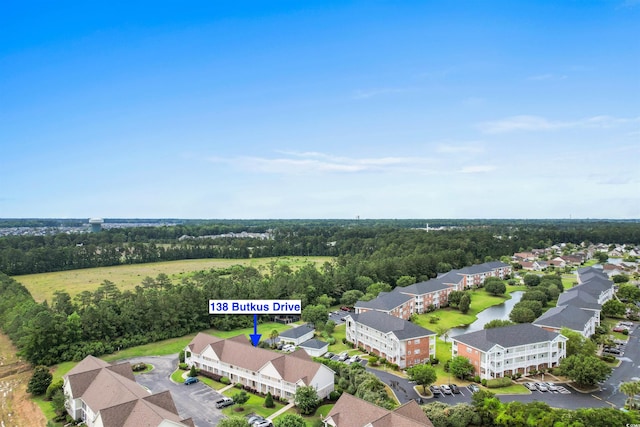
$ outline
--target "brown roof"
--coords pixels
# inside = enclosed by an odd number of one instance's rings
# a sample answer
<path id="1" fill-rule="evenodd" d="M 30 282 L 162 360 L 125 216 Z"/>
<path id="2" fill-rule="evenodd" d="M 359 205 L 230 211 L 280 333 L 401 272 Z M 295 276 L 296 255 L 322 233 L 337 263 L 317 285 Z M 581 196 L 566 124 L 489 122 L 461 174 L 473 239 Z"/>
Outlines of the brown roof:
<path id="1" fill-rule="evenodd" d="M 63 377 L 68 382 L 72 392 L 72 398 L 80 398 L 95 413 L 99 413 L 105 427 L 158 426 L 162 420 L 169 420 L 193 427 L 192 419 L 181 420 L 169 391 L 151 395 L 142 387 L 136 383 L 129 363 L 111 365 L 92 356 L 88 356 L 65 375 Z"/>
<path id="2" fill-rule="evenodd" d="M 338 427 L 363 427 L 370 424 L 374 427 L 433 427 L 433 424 L 415 401 L 411 401 L 393 411 L 390 411 L 358 398 L 344 392 L 327 416 Z"/>
<path id="3" fill-rule="evenodd" d="M 312 360 L 303 349 L 287 355 L 252 346 L 246 336 L 242 335 L 224 340 L 204 333 L 199 333 L 188 346 L 193 353 L 200 354 L 204 351 L 209 343 L 219 359 L 225 363 L 242 367 L 251 371 L 258 371 L 270 362 L 284 380 L 294 384 L 301 379 L 307 386 L 323 365 Z"/>

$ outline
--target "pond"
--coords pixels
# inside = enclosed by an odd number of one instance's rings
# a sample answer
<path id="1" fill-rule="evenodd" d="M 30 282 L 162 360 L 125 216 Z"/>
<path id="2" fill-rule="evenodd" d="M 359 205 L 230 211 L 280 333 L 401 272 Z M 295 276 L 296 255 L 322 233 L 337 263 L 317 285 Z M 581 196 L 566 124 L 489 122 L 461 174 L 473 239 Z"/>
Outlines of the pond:
<path id="1" fill-rule="evenodd" d="M 524 292 L 522 291 L 511 292 L 511 299 L 510 299 L 499 305 L 490 307 L 478 313 L 476 321 L 465 327 L 453 328 L 448 331 L 448 336 L 452 337 L 466 333 L 482 330 L 485 324 L 490 321 L 496 319 L 508 320 L 510 312 L 515 304 L 520 301 Z"/>

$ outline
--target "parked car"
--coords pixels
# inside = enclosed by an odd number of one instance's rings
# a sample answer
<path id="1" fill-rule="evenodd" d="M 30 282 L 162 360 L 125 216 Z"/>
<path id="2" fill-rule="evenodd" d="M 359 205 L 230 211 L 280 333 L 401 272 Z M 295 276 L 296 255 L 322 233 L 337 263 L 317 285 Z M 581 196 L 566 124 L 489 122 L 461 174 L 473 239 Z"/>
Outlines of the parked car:
<path id="1" fill-rule="evenodd" d="M 346 361 L 349 357 L 347 352 L 345 351 L 340 354 L 338 358 L 339 361 Z"/>
<path id="2" fill-rule="evenodd" d="M 545 382 L 547 383 L 542 383 L 547 386 L 547 387 L 550 392 L 554 392 L 558 391 L 558 387 L 553 383 Z"/>
<path id="3" fill-rule="evenodd" d="M 620 350 L 616 348 L 604 348 L 602 353 L 606 353 L 616 355 L 620 355 L 622 354 L 621 350 Z"/>
<path id="4" fill-rule="evenodd" d="M 273 426 L 272 422 L 266 419 L 262 419 L 264 420 L 257 421 L 252 424 L 253 427 L 273 427 Z"/>
<path id="5" fill-rule="evenodd" d="M 614 333 L 615 332 L 617 332 L 621 333 L 625 331 L 629 331 L 629 329 L 625 327 L 621 326 L 617 326 L 613 328 Z"/>
<path id="6" fill-rule="evenodd" d="M 341 309 L 343 311 L 345 311 L 350 312 L 351 310 L 350 308 L 346 306 L 342 306 Z"/>
<path id="7" fill-rule="evenodd" d="M 439 387 L 435 385 L 433 385 L 429 387 L 431 392 L 435 398 L 439 397 L 443 394 L 442 393 Z"/>
<path id="8" fill-rule="evenodd" d="M 360 361 L 360 357 L 357 355 L 352 356 L 349 360 L 349 363 L 356 363 Z"/>
<path id="9" fill-rule="evenodd" d="M 478 386 L 474 384 L 470 384 L 470 385 L 466 387 L 473 393 L 478 392 L 480 390 Z"/>
<path id="10" fill-rule="evenodd" d="M 528 389 L 532 391 L 537 390 L 537 389 L 534 383 L 528 382 L 524 382 L 523 385 Z"/>
<path id="11" fill-rule="evenodd" d="M 328 359 L 331 359 L 334 355 L 334 353 L 330 352 L 326 352 L 328 353 L 325 353 L 324 357 Z"/>
<path id="12" fill-rule="evenodd" d="M 249 425 L 254 425 L 252 424 L 256 422 L 259 421 L 266 419 L 264 417 L 257 415 L 253 415 L 248 417 L 247 421 Z"/>
<path id="13" fill-rule="evenodd" d="M 233 399 L 227 397 L 223 397 L 222 399 L 216 401 L 215 403 L 215 407 L 219 409 L 229 406 L 233 405 L 234 403 Z"/>
<path id="14" fill-rule="evenodd" d="M 293 352 L 295 350 L 295 346 L 292 344 L 287 344 L 283 346 L 282 351 L 289 352 Z"/>
<path id="15" fill-rule="evenodd" d="M 543 383 L 536 382 L 535 385 L 538 391 L 543 392 L 548 392 L 549 390 L 547 386 Z"/>
<path id="16" fill-rule="evenodd" d="M 450 395 L 452 394 L 452 392 L 451 388 L 447 385 L 441 385 L 440 388 L 443 394 Z"/>
<path id="17" fill-rule="evenodd" d="M 460 394 L 460 391 L 458 386 L 454 384 L 449 384 L 449 386 L 453 394 Z"/>
<path id="18" fill-rule="evenodd" d="M 189 377 L 185 379 L 184 384 L 186 385 L 190 385 L 198 382 L 199 380 L 197 378 L 193 377 Z"/>

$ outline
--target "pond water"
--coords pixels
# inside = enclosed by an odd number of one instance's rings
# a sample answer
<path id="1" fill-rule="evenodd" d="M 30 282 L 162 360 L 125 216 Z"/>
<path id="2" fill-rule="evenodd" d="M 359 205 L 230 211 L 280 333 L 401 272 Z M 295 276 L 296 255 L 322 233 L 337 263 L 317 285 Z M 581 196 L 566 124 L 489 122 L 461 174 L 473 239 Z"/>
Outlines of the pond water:
<path id="1" fill-rule="evenodd" d="M 490 307 L 478 313 L 476 321 L 469 325 L 463 328 L 453 328 L 449 330 L 448 335 L 450 338 L 461 334 L 482 330 L 485 324 L 490 321 L 496 319 L 508 320 L 511 310 L 516 303 L 520 301 L 524 292 L 522 291 L 511 292 L 511 298 L 502 304 Z"/>

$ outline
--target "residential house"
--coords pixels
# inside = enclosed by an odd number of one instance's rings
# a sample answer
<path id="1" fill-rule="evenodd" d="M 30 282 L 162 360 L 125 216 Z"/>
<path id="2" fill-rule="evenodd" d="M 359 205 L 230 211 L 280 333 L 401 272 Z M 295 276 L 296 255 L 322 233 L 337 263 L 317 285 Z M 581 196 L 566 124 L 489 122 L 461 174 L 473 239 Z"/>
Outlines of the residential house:
<path id="1" fill-rule="evenodd" d="M 375 299 L 368 301 L 357 301 L 354 307 L 356 313 L 363 313 L 374 310 L 394 316 L 403 319 L 408 320 L 414 312 L 415 308 L 414 296 L 396 292 L 381 292 Z"/>
<path id="2" fill-rule="evenodd" d="M 397 317 L 377 311 L 369 311 L 364 313 L 350 314 L 346 316 L 346 340 L 391 362 L 403 369 L 429 360 L 431 356 L 435 356 L 436 348 L 436 333 Z"/>
<path id="3" fill-rule="evenodd" d="M 152 394 L 135 382 L 130 363 L 116 364 L 112 365 L 92 356 L 88 356 L 63 376 L 63 389 L 67 399 L 67 411 L 74 420 L 80 420 L 90 427 L 121 427 L 156 426 L 169 427 L 188 426 L 195 427 L 192 418 L 183 419 L 179 414 L 169 391 Z"/>
<path id="4" fill-rule="evenodd" d="M 315 328 L 308 324 L 306 324 L 291 328 L 279 333 L 279 338 L 281 342 L 288 343 L 298 346 L 302 343 L 311 339 L 314 338 Z"/>
<path id="5" fill-rule="evenodd" d="M 595 296 L 598 300 L 598 304 L 603 304 L 614 297 L 614 284 L 602 270 L 591 267 L 589 267 L 582 269 L 578 269 L 578 280 L 579 284 L 571 289 L 571 291 L 576 289 L 583 290 Z"/>
<path id="6" fill-rule="evenodd" d="M 600 316 L 602 305 L 598 303 L 598 299 L 589 293 L 580 289 L 579 287 L 575 287 L 559 295 L 556 306 L 563 306 L 570 305 L 581 309 L 593 311 L 596 314 L 597 322 L 596 326 L 600 324 Z"/>
<path id="7" fill-rule="evenodd" d="M 312 357 L 319 357 L 325 354 L 328 350 L 329 343 L 319 340 L 315 339 L 311 339 L 299 344 L 300 348 L 307 352 L 308 355 Z"/>
<path id="8" fill-rule="evenodd" d="M 532 261 L 536 259 L 537 259 L 537 257 L 534 253 L 530 252 L 517 252 L 519 253 L 514 253 L 513 258 L 516 261 Z"/>
<path id="9" fill-rule="evenodd" d="M 185 362 L 190 366 L 194 366 L 204 372 L 229 378 L 234 383 L 239 383 L 255 390 L 260 393 L 271 392 L 272 395 L 288 399 L 293 397 L 298 387 L 305 386 L 311 386 L 315 388 L 320 399 L 327 397 L 334 388 L 334 372 L 323 364 L 314 362 L 304 350 L 299 349 L 289 354 L 283 354 L 253 346 L 243 335 L 228 339 L 222 339 L 200 332 L 185 348 Z"/>
<path id="10" fill-rule="evenodd" d="M 418 404 L 412 400 L 405 404 L 391 411 L 370 403 L 345 392 L 343 393 L 334 406 L 323 420 L 324 427 L 433 427 L 432 423 Z"/>
<path id="11" fill-rule="evenodd" d="M 452 356 L 463 356 L 469 359 L 473 366 L 476 374 L 483 379 L 491 379 L 519 373 L 526 375 L 531 371 L 558 366 L 560 360 L 566 356 L 566 344 L 567 338 L 558 333 L 545 330 L 527 323 L 515 325 L 486 329 L 452 337 Z"/>
<path id="12" fill-rule="evenodd" d="M 576 307 L 572 305 L 563 305 L 554 307 L 545 312 L 533 322 L 534 325 L 549 331 L 558 332 L 564 327 L 578 332 L 587 338 L 595 333 L 595 327 L 599 325 L 599 313 L 592 310 L 588 310 Z"/>

